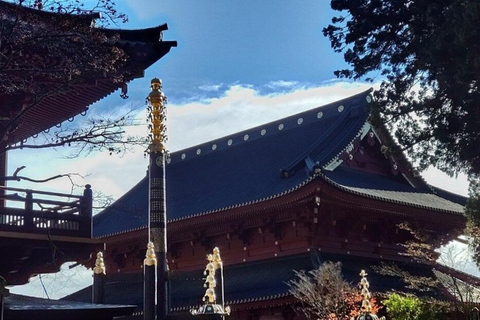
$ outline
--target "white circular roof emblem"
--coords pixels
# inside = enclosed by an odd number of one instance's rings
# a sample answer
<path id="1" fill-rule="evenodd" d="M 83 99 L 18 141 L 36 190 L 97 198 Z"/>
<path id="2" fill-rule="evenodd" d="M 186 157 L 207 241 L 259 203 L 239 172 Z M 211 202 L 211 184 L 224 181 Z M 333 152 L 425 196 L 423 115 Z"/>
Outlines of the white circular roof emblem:
<path id="1" fill-rule="evenodd" d="M 369 95 L 367 95 L 366 98 L 367 103 L 371 103 L 372 101 L 372 97 Z"/>
<path id="2" fill-rule="evenodd" d="M 266 129 L 262 129 L 261 132 L 261 134 L 262 136 L 266 134 Z"/>
<path id="3" fill-rule="evenodd" d="M 297 124 L 300 125 L 303 123 L 303 118 L 300 118 L 297 120 Z"/>
<path id="4" fill-rule="evenodd" d="M 342 112 L 344 110 L 344 106 L 342 105 L 341 104 L 338 108 L 338 112 Z"/>
<path id="5" fill-rule="evenodd" d="M 317 113 L 317 118 L 319 119 L 323 117 L 323 111 L 322 113 L 321 111 Z"/>
<path id="6" fill-rule="evenodd" d="M 196 152 L 197 155 L 200 155 L 201 153 L 201 149 L 197 149 Z"/>
<path id="7" fill-rule="evenodd" d="M 283 130 L 284 126 L 284 124 L 282 123 L 278 125 L 278 130 Z"/>
<path id="8" fill-rule="evenodd" d="M 249 138 L 249 135 L 247 134 L 244 135 L 244 139 L 246 142 Z"/>
<path id="9" fill-rule="evenodd" d="M 182 160 L 186 158 L 186 154 L 184 152 L 181 156 L 181 158 Z"/>
<path id="10" fill-rule="evenodd" d="M 228 146 L 231 146 L 233 142 L 232 139 L 229 139 L 227 142 Z"/>
<path id="11" fill-rule="evenodd" d="M 213 149 L 211 150 L 216 150 L 217 149 L 217 145 L 215 144 L 213 144 L 211 148 Z"/>

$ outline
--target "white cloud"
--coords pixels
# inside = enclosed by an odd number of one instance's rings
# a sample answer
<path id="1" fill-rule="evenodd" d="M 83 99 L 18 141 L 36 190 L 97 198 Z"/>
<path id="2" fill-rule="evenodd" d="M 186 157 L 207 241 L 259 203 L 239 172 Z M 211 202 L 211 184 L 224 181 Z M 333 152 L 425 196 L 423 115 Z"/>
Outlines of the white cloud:
<path id="1" fill-rule="evenodd" d="M 280 88 L 290 88 L 294 87 L 300 83 L 297 81 L 289 81 L 279 80 L 277 81 L 270 81 L 266 86 L 273 89 Z"/>
<path id="2" fill-rule="evenodd" d="M 224 85 L 222 84 L 205 84 L 200 86 L 197 88 L 203 91 L 214 92 L 219 91 L 219 89 Z"/>
<path id="3" fill-rule="evenodd" d="M 262 95 L 259 90 L 250 85 L 236 84 L 229 87 L 221 97 L 209 98 L 177 105 L 173 104 L 168 104 L 168 121 L 169 149 L 173 151 L 188 147 L 256 126 L 326 104 L 366 90 L 371 86 L 367 84 L 351 84 L 339 82 L 316 87 L 302 87 L 285 93 L 277 92 Z"/>

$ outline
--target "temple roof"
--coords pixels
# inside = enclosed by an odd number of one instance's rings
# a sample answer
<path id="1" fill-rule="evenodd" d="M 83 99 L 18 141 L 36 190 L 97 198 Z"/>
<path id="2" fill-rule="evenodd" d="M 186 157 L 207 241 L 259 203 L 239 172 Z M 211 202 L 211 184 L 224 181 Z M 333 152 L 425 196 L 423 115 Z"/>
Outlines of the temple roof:
<path id="1" fill-rule="evenodd" d="M 431 292 L 417 292 L 407 288 L 407 284 L 400 277 L 380 275 L 372 270 L 372 266 L 379 266 L 381 262 L 377 259 L 328 253 L 324 253 L 314 249 L 310 253 L 286 256 L 228 266 L 224 268 L 225 295 L 226 305 L 234 305 L 238 307 L 242 304 L 266 301 L 274 305 L 276 299 L 290 297 L 288 282 L 295 278 L 295 271 L 308 271 L 318 268 L 324 261 L 342 262 L 342 274 L 347 281 L 353 284 L 359 283 L 360 278 L 358 274 L 362 269 L 369 273 L 368 279 L 371 285 L 370 291 L 375 294 L 384 293 L 395 291 L 416 293 L 425 296 L 448 299 L 448 295 L 438 290 Z M 191 308 L 202 304 L 202 298 L 205 293 L 203 285 L 205 281 L 202 270 L 192 271 L 182 271 L 176 270 L 170 272 L 170 281 L 171 295 L 170 300 L 171 310 L 187 312 Z M 141 311 L 143 304 L 143 280 L 142 273 L 137 273 L 108 275 L 105 287 L 105 303 L 110 304 L 133 304 L 138 305 Z M 398 267 L 416 276 L 435 277 L 431 267 L 417 264 L 399 263 Z M 88 302 L 91 298 L 91 286 L 63 298 L 67 300 Z"/>
<path id="2" fill-rule="evenodd" d="M 342 157 L 351 150 L 353 142 L 364 137 L 374 130 L 368 121 L 370 99 L 369 90 L 342 100 L 247 130 L 170 154 L 166 167 L 167 199 L 167 219 L 171 222 L 256 203 L 281 196 L 294 191 L 314 180 L 319 179 L 350 193 L 388 202 L 458 214 L 463 212 L 463 206 L 437 196 L 420 177 L 407 179 L 403 174 L 394 178 L 359 171 L 342 164 Z M 145 227 L 147 223 L 148 193 L 148 182 L 146 177 L 112 205 L 94 217 L 94 236 L 100 237 Z"/>
<path id="3" fill-rule="evenodd" d="M 8 137 L 8 144 L 17 143 L 53 126 L 58 124 L 86 111 L 90 105 L 102 99 L 120 88 L 124 87 L 130 80 L 143 76 L 144 70 L 168 53 L 171 48 L 177 45 L 176 41 L 162 41 L 162 32 L 169 28 L 164 24 L 153 28 L 133 30 L 117 30 L 101 28 L 95 29 L 109 37 L 117 36 L 115 42 L 110 42 L 111 48 L 116 47 L 123 50 L 128 56 L 126 63 L 117 72 L 125 77 L 121 83 L 108 78 L 82 79 L 74 78 L 67 83 L 53 83 L 51 90 L 56 93 L 45 97 L 33 97 L 30 93 L 0 94 L 0 124 L 7 123 L 20 112 L 24 112 L 18 125 Z M 61 14 L 27 8 L 0 1 L 0 8 L 25 11 L 38 17 L 38 21 L 48 20 L 54 17 L 65 19 L 77 19 L 79 24 L 89 24 L 98 16 L 94 15 L 73 15 Z M 36 99 L 41 101 L 26 112 L 22 109 L 22 105 L 27 105 Z"/>

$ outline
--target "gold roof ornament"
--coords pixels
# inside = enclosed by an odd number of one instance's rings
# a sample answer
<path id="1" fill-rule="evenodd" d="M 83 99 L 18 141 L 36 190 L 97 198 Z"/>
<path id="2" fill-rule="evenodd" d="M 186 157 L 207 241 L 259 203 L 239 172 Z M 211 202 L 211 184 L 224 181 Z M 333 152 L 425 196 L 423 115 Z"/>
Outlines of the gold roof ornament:
<path id="1" fill-rule="evenodd" d="M 157 78 L 151 79 L 151 91 L 147 98 L 147 102 L 148 120 L 151 122 L 148 126 L 149 130 L 150 144 L 148 150 L 150 153 L 165 152 L 165 142 L 167 141 L 166 128 L 166 107 L 167 99 L 164 93 L 161 91 L 162 87 L 162 81 Z"/>
<path id="2" fill-rule="evenodd" d="M 93 269 L 94 273 L 97 274 L 106 274 L 106 270 L 103 257 L 103 253 L 102 252 L 98 252 L 96 256 L 95 266 Z"/>
<path id="3" fill-rule="evenodd" d="M 360 290 L 361 288 L 360 294 L 362 297 L 362 303 L 359 314 L 356 320 L 385 320 L 385 317 L 379 318 L 376 314 L 372 313 L 371 314 L 372 308 L 370 301 L 371 295 L 369 291 L 369 283 L 366 277 L 368 274 L 362 269 L 359 275 L 362 277 L 360 283 Z"/>
<path id="4" fill-rule="evenodd" d="M 147 249 L 144 261 L 144 264 L 148 266 L 155 266 L 157 265 L 157 261 L 156 256 L 154 249 L 154 245 L 153 242 L 149 242 L 147 245 Z"/>
<path id="5" fill-rule="evenodd" d="M 224 307 L 223 294 L 223 265 L 220 254 L 219 248 L 215 247 L 212 254 L 208 254 L 206 257 L 208 262 L 204 271 L 204 275 L 206 276 L 204 286 L 207 288 L 202 300 L 206 303 L 197 309 L 191 309 L 190 313 L 195 316 L 205 317 L 212 316 L 217 316 L 222 317 L 230 315 L 231 311 L 229 306 Z M 217 296 L 215 290 L 218 284 L 220 284 L 222 293 L 220 297 L 221 303 L 217 303 Z M 220 274 L 220 281 L 217 281 L 216 274 Z M 221 272 L 216 272 L 218 270 Z"/>

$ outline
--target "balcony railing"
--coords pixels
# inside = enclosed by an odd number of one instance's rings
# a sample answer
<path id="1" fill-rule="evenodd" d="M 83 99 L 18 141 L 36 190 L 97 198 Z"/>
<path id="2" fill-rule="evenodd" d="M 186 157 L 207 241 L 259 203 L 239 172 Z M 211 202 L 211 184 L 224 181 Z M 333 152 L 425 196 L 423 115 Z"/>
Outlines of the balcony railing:
<path id="1" fill-rule="evenodd" d="M 37 234 L 44 234 L 91 238 L 92 234 L 92 192 L 90 185 L 86 185 L 82 196 L 34 190 L 15 188 L 0 186 L 0 203 L 4 203 L 0 208 L 0 231 L 21 232 Z"/>

